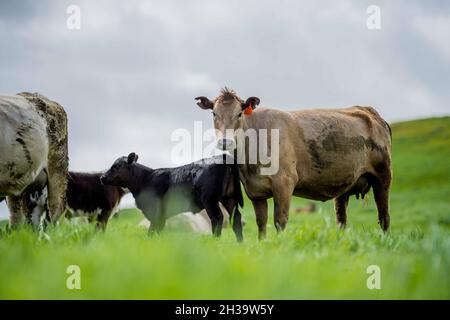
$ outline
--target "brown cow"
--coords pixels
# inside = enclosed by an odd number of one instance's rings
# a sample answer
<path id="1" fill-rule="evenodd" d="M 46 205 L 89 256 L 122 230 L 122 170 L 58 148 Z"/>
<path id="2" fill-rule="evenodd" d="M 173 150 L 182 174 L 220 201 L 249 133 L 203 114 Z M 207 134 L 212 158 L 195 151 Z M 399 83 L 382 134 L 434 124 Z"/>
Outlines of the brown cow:
<path id="1" fill-rule="evenodd" d="M 259 158 L 255 165 L 249 162 L 249 145 L 245 144 L 245 161 L 239 164 L 241 179 L 246 191 L 254 206 L 260 239 L 265 237 L 268 211 L 267 198 L 274 197 L 274 223 L 279 232 L 287 225 L 290 202 L 293 195 L 315 200 L 325 201 L 334 198 L 338 226 L 345 227 L 347 219 L 345 214 L 350 195 L 364 195 L 372 187 L 374 192 L 380 226 L 386 232 L 389 226 L 388 200 L 392 174 L 391 165 L 391 134 L 390 127 L 373 108 L 358 106 L 340 109 L 321 109 L 286 111 L 264 108 L 253 109 L 261 102 L 257 97 L 251 97 L 244 101 L 233 91 L 226 88 L 221 91 L 219 96 L 212 101 L 205 97 L 197 97 L 198 105 L 203 109 L 209 109 L 213 111 L 215 129 L 218 134 L 218 145 L 229 150 L 242 142 L 242 135 L 235 134 L 231 137 L 227 135 L 226 129 L 241 129 L 245 132 L 252 128 L 259 132 L 262 129 L 279 129 L 279 168 L 276 173 L 269 175 L 262 175 L 260 170 L 264 168 Z M 274 148 L 268 137 L 268 151 Z"/>

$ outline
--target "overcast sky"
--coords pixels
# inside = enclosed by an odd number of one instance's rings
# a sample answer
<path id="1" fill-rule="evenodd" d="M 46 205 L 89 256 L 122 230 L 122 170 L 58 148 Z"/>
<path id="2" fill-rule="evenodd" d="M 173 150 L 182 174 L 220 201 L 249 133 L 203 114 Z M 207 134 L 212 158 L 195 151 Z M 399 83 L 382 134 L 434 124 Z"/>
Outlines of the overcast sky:
<path id="1" fill-rule="evenodd" d="M 69 152 L 71 170 L 104 170 L 119 156 L 135 151 L 143 162 L 152 167 L 171 166 L 171 133 L 179 127 L 193 131 L 194 120 L 202 120 L 205 129 L 212 126 L 211 113 L 198 109 L 193 97 L 204 95 L 213 98 L 224 85 L 231 87 L 243 98 L 251 95 L 260 97 L 261 105 L 285 109 L 372 105 L 389 121 L 450 114 L 450 1 L 274 1 L 213 0 L 195 1 L 19 1 L 0 1 L 0 94 L 13 94 L 23 91 L 39 92 L 60 103 L 69 115 Z M 381 30 L 369 30 L 366 25 L 368 5 L 378 5 L 381 10 Z M 81 9 L 81 30 L 67 29 L 67 9 L 72 3 Z M 4 207 L 0 207 L 0 214 L 4 214 Z"/>

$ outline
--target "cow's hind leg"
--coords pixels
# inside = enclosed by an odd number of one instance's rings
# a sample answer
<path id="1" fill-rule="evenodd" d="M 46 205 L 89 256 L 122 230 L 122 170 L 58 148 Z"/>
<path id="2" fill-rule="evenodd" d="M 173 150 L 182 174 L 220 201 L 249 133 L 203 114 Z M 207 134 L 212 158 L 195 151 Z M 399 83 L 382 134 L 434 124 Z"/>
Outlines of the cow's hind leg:
<path id="1" fill-rule="evenodd" d="M 66 205 L 67 176 L 67 172 L 60 168 L 57 167 L 53 168 L 48 168 L 48 201 L 49 217 L 51 222 L 56 222 L 59 217 L 64 213 Z"/>
<path id="2" fill-rule="evenodd" d="M 19 195 L 21 196 L 8 196 L 7 199 L 7 203 L 10 213 L 10 225 L 12 229 L 16 229 L 17 228 L 23 223 L 26 216 L 26 199 L 24 195 Z"/>
<path id="3" fill-rule="evenodd" d="M 373 192 L 374 192 L 374 196 L 378 211 L 378 221 L 383 231 L 388 231 L 390 225 L 389 206 L 389 191 L 390 183 L 382 183 L 378 178 L 374 178 L 372 182 Z"/>
<path id="4" fill-rule="evenodd" d="M 336 216 L 336 222 L 340 228 L 345 228 L 347 220 L 347 216 L 346 212 L 349 199 L 349 195 L 345 194 L 334 199 L 335 208 Z"/>
<path id="5" fill-rule="evenodd" d="M 268 211 L 267 200 L 265 199 L 252 199 L 252 203 L 255 211 L 256 220 L 258 228 L 258 236 L 259 240 L 263 240 L 266 236 L 266 229 L 268 217 Z"/>

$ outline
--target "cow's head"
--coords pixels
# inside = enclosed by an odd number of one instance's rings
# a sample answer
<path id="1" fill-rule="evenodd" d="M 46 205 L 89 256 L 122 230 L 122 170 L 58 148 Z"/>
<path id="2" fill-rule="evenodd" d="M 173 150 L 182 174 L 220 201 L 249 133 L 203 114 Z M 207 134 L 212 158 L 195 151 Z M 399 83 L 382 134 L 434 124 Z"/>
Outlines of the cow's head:
<path id="1" fill-rule="evenodd" d="M 100 178 L 101 183 L 107 185 L 119 186 L 126 188 L 128 187 L 131 176 L 131 172 L 132 168 L 136 163 L 138 159 L 138 155 L 133 152 L 128 155 L 128 157 L 123 156 L 119 158 L 115 161 L 110 169 L 103 174 Z"/>
<path id="2" fill-rule="evenodd" d="M 239 97 L 237 95 L 234 91 L 227 88 L 221 90 L 220 95 L 213 100 L 212 101 L 203 96 L 195 98 L 199 107 L 206 110 L 211 109 L 213 114 L 214 124 L 217 135 L 217 147 L 222 150 L 232 151 L 236 146 L 236 137 L 235 132 L 239 129 L 243 129 L 245 118 L 246 116 L 250 116 L 254 108 L 260 103 L 260 99 L 256 97 L 248 97 L 245 101 Z"/>

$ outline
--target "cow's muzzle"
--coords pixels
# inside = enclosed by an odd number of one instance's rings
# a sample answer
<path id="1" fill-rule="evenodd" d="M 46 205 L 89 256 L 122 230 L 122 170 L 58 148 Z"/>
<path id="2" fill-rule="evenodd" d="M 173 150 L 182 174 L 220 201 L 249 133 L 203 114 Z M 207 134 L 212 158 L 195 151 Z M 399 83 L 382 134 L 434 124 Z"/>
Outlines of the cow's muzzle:
<path id="1" fill-rule="evenodd" d="M 230 151 L 234 150 L 236 146 L 234 139 L 222 138 L 224 139 L 218 139 L 217 142 L 217 148 L 221 150 Z"/>

